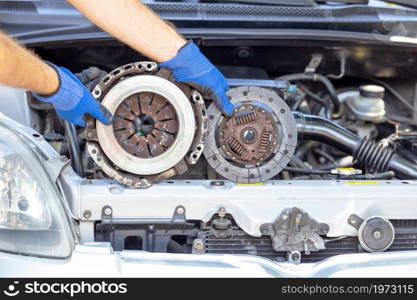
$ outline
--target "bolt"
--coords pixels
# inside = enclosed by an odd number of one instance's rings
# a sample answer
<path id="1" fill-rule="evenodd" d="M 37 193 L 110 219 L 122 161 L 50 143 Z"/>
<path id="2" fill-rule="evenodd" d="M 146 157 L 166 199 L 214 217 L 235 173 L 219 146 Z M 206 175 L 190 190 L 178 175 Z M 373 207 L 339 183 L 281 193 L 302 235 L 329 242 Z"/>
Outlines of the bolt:
<path id="1" fill-rule="evenodd" d="M 93 137 L 93 133 L 92 132 L 88 132 L 87 135 L 90 139 L 91 138 Z"/>
<path id="2" fill-rule="evenodd" d="M 357 221 L 355 217 L 351 217 L 349 220 L 351 224 L 356 224 Z"/>
<path id="3" fill-rule="evenodd" d="M 184 212 L 184 208 L 182 207 L 178 207 L 176 211 L 178 215 L 179 213 L 181 216 Z"/>
<path id="4" fill-rule="evenodd" d="M 269 233 L 269 229 L 267 225 L 265 224 L 260 227 L 260 232 L 264 235 L 268 234 Z"/>
<path id="5" fill-rule="evenodd" d="M 380 231 L 376 231 L 373 233 L 373 237 L 376 239 L 380 239 L 382 235 Z"/>
<path id="6" fill-rule="evenodd" d="M 104 214 L 107 215 L 111 215 L 112 213 L 112 209 L 109 207 L 108 207 L 104 209 Z"/>
<path id="7" fill-rule="evenodd" d="M 298 261 L 300 258 L 300 254 L 297 252 L 295 252 L 291 254 L 291 257 L 293 261 Z"/>
<path id="8" fill-rule="evenodd" d="M 86 210 L 83 212 L 83 216 L 86 220 L 87 219 L 91 218 L 92 214 L 90 210 Z"/>
<path id="9" fill-rule="evenodd" d="M 202 250 L 203 248 L 203 242 L 200 240 L 195 240 L 194 243 L 194 248 L 197 250 Z"/>
<path id="10" fill-rule="evenodd" d="M 321 223 L 320 228 L 321 233 L 326 234 L 329 230 L 328 225 L 326 224 L 322 224 Z"/>
<path id="11" fill-rule="evenodd" d="M 142 179 L 138 182 L 139 186 L 140 186 L 144 187 L 148 185 L 148 181 L 146 179 Z"/>

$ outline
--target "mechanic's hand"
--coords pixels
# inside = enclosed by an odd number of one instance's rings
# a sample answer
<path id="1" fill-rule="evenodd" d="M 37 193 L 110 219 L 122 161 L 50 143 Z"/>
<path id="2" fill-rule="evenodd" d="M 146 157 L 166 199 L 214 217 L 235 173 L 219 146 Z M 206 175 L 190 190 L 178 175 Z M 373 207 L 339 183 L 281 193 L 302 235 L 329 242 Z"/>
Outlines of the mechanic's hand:
<path id="1" fill-rule="evenodd" d="M 77 125 L 84 127 L 86 123 L 86 114 L 90 115 L 106 125 L 110 124 L 112 120 L 112 115 L 102 104 L 95 100 L 91 94 L 75 75 L 68 70 L 62 67 L 58 67 L 52 64 L 50 64 L 56 71 L 59 77 L 60 85 L 57 91 L 52 96 L 46 96 L 33 93 L 36 98 L 42 101 L 51 103 L 54 107 L 59 117 Z"/>
<path id="2" fill-rule="evenodd" d="M 189 42 L 180 49 L 175 57 L 158 65 L 161 67 L 165 67 L 171 69 L 176 81 L 181 82 L 185 82 L 198 90 L 206 97 L 213 99 L 220 110 L 225 114 L 229 116 L 233 114 L 233 106 L 226 94 L 228 87 L 227 81 L 217 68 L 202 54 L 197 46 L 193 42 Z"/>

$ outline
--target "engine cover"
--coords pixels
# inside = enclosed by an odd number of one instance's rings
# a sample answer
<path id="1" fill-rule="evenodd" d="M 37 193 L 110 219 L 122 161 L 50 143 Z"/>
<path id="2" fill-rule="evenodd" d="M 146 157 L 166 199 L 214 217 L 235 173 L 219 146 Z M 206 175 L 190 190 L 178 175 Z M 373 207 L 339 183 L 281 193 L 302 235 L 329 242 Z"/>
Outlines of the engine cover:
<path id="1" fill-rule="evenodd" d="M 121 183 L 133 187 L 148 187 L 159 180 L 182 174 L 188 170 L 188 166 L 196 163 L 203 151 L 206 137 L 207 120 L 204 101 L 201 95 L 187 85 L 174 82 L 168 69 L 158 69 L 157 64 L 153 62 L 138 62 L 123 66 L 111 72 L 103 78 L 93 91 L 94 97 L 104 105 L 114 116 L 112 124 L 107 126 L 91 118 L 88 121 L 86 133 L 88 151 L 95 162 L 108 176 L 115 179 Z"/>

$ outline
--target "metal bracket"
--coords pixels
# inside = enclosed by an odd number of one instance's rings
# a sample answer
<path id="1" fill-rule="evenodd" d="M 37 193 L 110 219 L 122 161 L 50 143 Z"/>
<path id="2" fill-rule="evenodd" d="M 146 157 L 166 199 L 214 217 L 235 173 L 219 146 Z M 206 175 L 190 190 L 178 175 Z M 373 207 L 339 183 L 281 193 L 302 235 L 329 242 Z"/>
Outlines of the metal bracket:
<path id="1" fill-rule="evenodd" d="M 323 55 L 321 54 L 317 54 L 317 53 L 312 55 L 311 59 L 304 72 L 307 74 L 316 73 L 317 68 L 319 67 L 323 60 Z"/>
<path id="2" fill-rule="evenodd" d="M 166 229 L 166 232 L 168 232 L 174 224 L 183 224 L 185 229 L 186 220 L 186 216 L 185 215 L 186 211 L 184 206 L 180 205 L 175 208 L 173 215 L 169 224 Z"/>
<path id="3" fill-rule="evenodd" d="M 185 207 L 180 205 L 181 206 L 177 206 L 174 212 L 173 219 L 179 218 L 184 219 L 185 219 Z"/>
<path id="4" fill-rule="evenodd" d="M 109 206 L 104 206 L 102 209 L 102 219 L 112 219 L 113 213 L 113 209 Z"/>
<path id="5" fill-rule="evenodd" d="M 353 214 L 351 215 L 350 215 L 347 221 L 349 225 L 350 225 L 356 229 L 359 230 L 360 227 L 364 220 L 358 216 L 354 214 Z"/>

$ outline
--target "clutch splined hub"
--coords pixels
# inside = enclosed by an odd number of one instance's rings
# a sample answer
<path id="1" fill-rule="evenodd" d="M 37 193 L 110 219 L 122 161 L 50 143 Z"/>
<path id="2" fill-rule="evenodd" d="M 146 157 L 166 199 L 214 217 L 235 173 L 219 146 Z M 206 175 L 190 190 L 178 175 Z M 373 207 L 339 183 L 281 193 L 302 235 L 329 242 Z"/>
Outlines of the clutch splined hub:
<path id="1" fill-rule="evenodd" d="M 234 182 L 253 183 L 265 181 L 277 175 L 289 162 L 294 152 L 297 142 L 297 131 L 295 119 L 287 104 L 272 90 L 264 88 L 243 86 L 229 90 L 228 95 L 235 108 L 234 113 L 231 117 L 224 117 L 212 103 L 207 112 L 209 119 L 209 134 L 204 154 L 209 164 L 218 174 Z"/>
<path id="2" fill-rule="evenodd" d="M 219 142 L 222 146 L 221 150 L 227 158 L 241 164 L 259 164 L 269 157 L 273 153 L 274 145 L 277 145 L 278 135 L 278 128 L 271 113 L 260 107 L 255 105 L 242 105 L 231 118 L 222 122 L 220 126 Z"/>
<path id="3" fill-rule="evenodd" d="M 164 68 L 159 69 L 155 62 L 139 62 L 123 66 L 107 74 L 93 90 L 93 96 L 105 106 L 114 116 L 112 124 L 107 126 L 92 118 L 88 118 L 86 131 L 87 149 L 94 162 L 110 177 L 115 179 L 121 183 L 133 187 L 144 188 L 163 179 L 182 174 L 188 170 L 188 166 L 196 163 L 203 151 L 207 133 L 207 117 L 203 98 L 198 92 L 187 85 L 175 82 L 170 71 Z"/>

